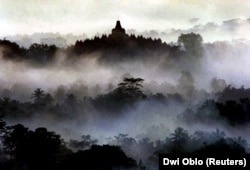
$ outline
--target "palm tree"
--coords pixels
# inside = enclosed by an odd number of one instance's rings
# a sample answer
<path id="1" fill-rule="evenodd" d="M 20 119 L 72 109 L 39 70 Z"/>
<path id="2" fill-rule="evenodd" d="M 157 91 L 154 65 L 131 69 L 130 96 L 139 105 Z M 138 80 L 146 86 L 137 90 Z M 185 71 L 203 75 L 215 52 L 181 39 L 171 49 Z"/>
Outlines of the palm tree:
<path id="1" fill-rule="evenodd" d="M 187 140 L 188 142 L 189 137 L 188 132 L 182 128 L 180 127 L 179 127 L 175 129 L 174 133 L 171 134 L 171 138 L 170 139 L 175 145 L 179 147 L 185 144 L 186 144 Z"/>
<path id="2" fill-rule="evenodd" d="M 34 103 L 39 104 L 41 104 L 44 98 L 45 94 L 43 90 L 40 89 L 42 88 L 37 88 L 32 95 L 31 98 L 34 98 Z"/>

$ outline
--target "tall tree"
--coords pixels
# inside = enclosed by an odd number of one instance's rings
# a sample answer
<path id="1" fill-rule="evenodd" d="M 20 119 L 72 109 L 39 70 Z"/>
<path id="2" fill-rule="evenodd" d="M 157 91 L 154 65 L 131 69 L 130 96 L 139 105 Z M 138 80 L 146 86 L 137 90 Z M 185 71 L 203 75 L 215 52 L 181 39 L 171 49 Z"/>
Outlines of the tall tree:
<path id="1" fill-rule="evenodd" d="M 196 34 L 192 32 L 191 33 L 185 34 L 181 34 L 178 38 L 178 43 L 183 44 L 184 47 L 186 52 L 187 52 L 189 56 L 190 55 L 194 57 L 201 57 L 203 52 L 202 43 L 203 43 L 203 39 L 201 35 L 200 34 Z"/>
<path id="2" fill-rule="evenodd" d="M 141 89 L 143 87 L 142 82 L 143 84 L 144 79 L 140 78 L 124 78 L 122 83 L 119 83 L 118 86 L 117 90 L 126 96 L 134 98 L 144 98 L 146 97 L 143 93 Z"/>
<path id="3" fill-rule="evenodd" d="M 17 166 L 21 169 L 35 169 L 40 170 L 46 169 L 50 170 L 54 169 L 55 165 L 60 161 L 62 155 L 68 152 L 61 137 L 53 132 L 49 132 L 46 128 L 38 128 L 34 131 L 32 131 L 20 124 L 8 127 L 6 134 L 5 134 L 3 142 L 5 151 L 9 154 L 14 161 L 16 161 Z"/>
<path id="4" fill-rule="evenodd" d="M 37 88 L 32 95 L 31 98 L 34 98 L 34 103 L 38 104 L 42 104 L 42 103 L 44 99 L 45 94 L 43 90 L 40 89 L 42 88 Z"/>
<path id="5" fill-rule="evenodd" d="M 12 126 L 8 127 L 7 126 L 6 133 L 4 136 L 3 145 L 4 143 L 4 148 L 5 152 L 15 159 L 25 159 L 27 155 L 25 154 L 26 152 L 26 150 L 29 145 L 28 140 L 29 142 L 30 132 L 27 128 L 20 124 Z"/>
<path id="6" fill-rule="evenodd" d="M 173 143 L 180 149 L 183 148 L 184 145 L 188 142 L 189 138 L 188 132 L 182 128 L 180 127 L 179 127 L 175 129 L 174 133 L 171 134 L 171 138 L 170 138 Z"/>

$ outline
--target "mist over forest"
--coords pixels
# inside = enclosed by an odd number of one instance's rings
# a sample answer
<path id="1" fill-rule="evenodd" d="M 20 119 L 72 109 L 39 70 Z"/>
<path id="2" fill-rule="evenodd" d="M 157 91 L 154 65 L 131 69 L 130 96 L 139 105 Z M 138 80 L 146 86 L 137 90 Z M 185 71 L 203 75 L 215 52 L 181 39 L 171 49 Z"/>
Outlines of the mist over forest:
<path id="1" fill-rule="evenodd" d="M 52 43 L 33 43 L 29 46 L 21 46 L 16 42 L 6 39 L 0 39 L 0 127 L 1 131 L 0 166 L 6 169 L 12 169 L 16 166 L 32 169 L 42 162 L 47 162 L 39 168 L 57 169 L 98 168 L 91 164 L 81 165 L 81 161 L 100 153 L 106 154 L 110 151 L 111 159 L 117 155 L 117 164 L 104 164 L 108 169 L 117 168 L 157 169 L 157 153 L 206 153 L 210 150 L 219 153 L 224 151 L 234 154 L 249 153 L 250 92 L 249 71 L 250 43 L 246 41 L 220 41 L 206 42 L 202 34 L 192 31 L 179 34 L 176 42 L 168 43 L 159 38 L 128 33 L 118 20 L 115 26 L 110 34 L 103 34 L 90 38 L 78 39 L 72 45 L 68 45 L 61 39 L 56 39 L 63 44 L 58 46 Z M 46 139 L 46 145 L 38 142 Z"/>

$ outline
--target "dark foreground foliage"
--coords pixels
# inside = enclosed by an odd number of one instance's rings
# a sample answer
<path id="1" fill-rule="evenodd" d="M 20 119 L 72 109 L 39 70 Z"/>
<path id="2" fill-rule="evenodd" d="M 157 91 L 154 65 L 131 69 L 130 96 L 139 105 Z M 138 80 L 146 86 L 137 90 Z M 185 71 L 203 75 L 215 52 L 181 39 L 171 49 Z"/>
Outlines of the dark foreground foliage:
<path id="1" fill-rule="evenodd" d="M 174 132 L 169 135 L 167 135 L 165 140 L 152 141 L 148 138 L 137 140 L 125 134 L 120 134 L 108 140 L 106 145 L 97 145 L 97 140 L 92 140 L 89 134 L 82 137 L 82 141 L 66 142 L 57 134 L 42 127 L 38 128 L 33 131 L 20 124 L 12 126 L 5 126 L 1 128 L 1 138 L 2 144 L 0 152 L 0 168 L 4 170 L 35 170 L 62 170 L 101 169 L 107 170 L 116 169 L 135 169 L 156 168 L 158 165 L 158 154 L 196 154 L 204 157 L 208 156 L 219 155 L 223 153 L 230 156 L 245 155 L 249 154 L 249 146 L 246 140 L 240 137 L 227 137 L 223 131 L 217 130 L 213 132 L 197 131 L 190 135 L 188 131 L 180 127 L 176 128 Z M 72 148 L 72 144 L 80 144 L 76 146 L 80 149 L 73 152 L 70 148 Z"/>

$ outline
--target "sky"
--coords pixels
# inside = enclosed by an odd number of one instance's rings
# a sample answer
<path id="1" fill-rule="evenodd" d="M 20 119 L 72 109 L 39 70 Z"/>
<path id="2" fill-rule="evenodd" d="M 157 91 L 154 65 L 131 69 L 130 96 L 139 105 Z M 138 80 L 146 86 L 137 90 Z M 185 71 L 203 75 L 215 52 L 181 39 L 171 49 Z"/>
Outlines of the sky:
<path id="1" fill-rule="evenodd" d="M 139 32 L 143 32 L 153 30 L 170 34 L 186 30 L 203 31 L 207 28 L 212 29 L 225 25 L 224 21 L 228 21 L 234 19 L 240 19 L 244 21 L 250 17 L 250 1 L 244 0 L 157 0 L 72 0 L 12 0 L 0 0 L 0 37 L 19 34 L 32 34 L 38 32 L 49 32 L 65 34 L 71 33 L 77 35 L 84 33 L 90 36 L 96 35 L 98 33 L 109 33 L 115 24 L 116 20 L 120 20 L 123 27 L 129 30 L 135 30 Z M 247 27 L 243 26 L 248 29 L 250 20 L 247 20 Z M 240 23 L 242 21 L 237 21 L 236 25 Z M 208 38 L 211 37 L 208 33 Z M 242 35 L 243 38 L 247 37 Z M 232 23 L 235 25 L 235 21 Z"/>

